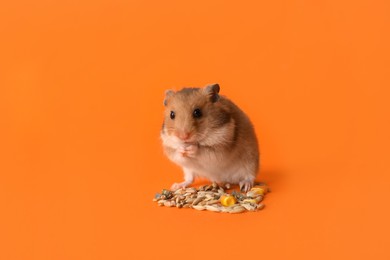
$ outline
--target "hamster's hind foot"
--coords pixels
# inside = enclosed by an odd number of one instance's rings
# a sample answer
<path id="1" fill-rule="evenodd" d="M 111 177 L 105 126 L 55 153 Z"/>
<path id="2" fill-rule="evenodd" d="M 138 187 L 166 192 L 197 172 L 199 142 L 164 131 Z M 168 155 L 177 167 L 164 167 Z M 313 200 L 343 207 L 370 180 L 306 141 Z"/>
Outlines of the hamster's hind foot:
<path id="1" fill-rule="evenodd" d="M 171 190 L 173 190 L 174 191 L 179 189 L 188 187 L 191 183 L 185 181 L 180 183 L 175 183 L 171 186 Z"/>
<path id="2" fill-rule="evenodd" d="M 253 186 L 253 181 L 246 180 L 244 181 L 239 182 L 239 186 L 241 191 L 244 192 L 248 192 Z"/>

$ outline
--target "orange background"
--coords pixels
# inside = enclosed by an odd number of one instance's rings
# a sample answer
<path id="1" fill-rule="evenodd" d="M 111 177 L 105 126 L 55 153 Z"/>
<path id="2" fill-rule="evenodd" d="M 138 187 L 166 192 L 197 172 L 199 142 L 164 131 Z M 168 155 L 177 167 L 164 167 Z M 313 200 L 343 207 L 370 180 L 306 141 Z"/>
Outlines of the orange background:
<path id="1" fill-rule="evenodd" d="M 389 201 L 390 197 L 389 137 L 390 7 L 388 1 L 216 1 L 129 1 L 117 0 L 77 1 L 1 1 L 0 6 L 0 179 L 0 259 L 211 259 L 216 257 L 243 259 L 390 259 L 389 241 L 390 225 Z M 266 208 L 260 212 L 235 215 L 157 207 L 151 200 L 156 192 L 182 179 L 182 171 L 163 156 L 159 137 L 163 108 L 164 89 L 186 86 L 203 86 L 214 81 L 220 84 L 222 93 L 236 102 L 252 119 L 260 142 L 262 168 L 258 179 L 267 182 L 273 190 L 265 200 Z"/>

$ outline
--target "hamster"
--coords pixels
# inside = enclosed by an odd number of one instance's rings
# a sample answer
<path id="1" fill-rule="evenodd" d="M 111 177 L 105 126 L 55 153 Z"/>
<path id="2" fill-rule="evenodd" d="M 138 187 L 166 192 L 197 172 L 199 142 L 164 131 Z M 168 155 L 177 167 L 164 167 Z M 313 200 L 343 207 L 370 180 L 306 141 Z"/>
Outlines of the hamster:
<path id="1" fill-rule="evenodd" d="M 193 182 L 195 177 L 204 177 L 213 182 L 238 184 L 243 192 L 251 189 L 259 169 L 259 152 L 258 143 L 253 126 L 246 114 L 226 97 L 219 95 L 220 87 L 217 83 L 201 88 L 184 88 L 180 91 L 166 90 L 164 104 L 165 108 L 163 125 L 161 131 L 161 136 L 164 152 L 171 161 L 182 167 L 184 174 L 184 181 L 180 183 L 174 183 L 170 189 L 174 190 L 188 186 Z"/>

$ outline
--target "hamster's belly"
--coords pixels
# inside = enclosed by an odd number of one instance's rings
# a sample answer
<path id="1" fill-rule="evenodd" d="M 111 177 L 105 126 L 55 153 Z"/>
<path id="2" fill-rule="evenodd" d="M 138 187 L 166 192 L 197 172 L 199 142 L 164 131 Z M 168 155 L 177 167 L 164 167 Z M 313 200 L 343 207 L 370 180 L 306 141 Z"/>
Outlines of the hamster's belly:
<path id="1" fill-rule="evenodd" d="M 193 158 L 189 158 L 183 166 L 193 171 L 196 176 L 207 178 L 211 181 L 220 182 L 231 183 L 233 184 L 252 177 L 253 173 L 249 172 L 242 161 L 232 158 L 229 154 L 217 153 L 201 153 Z"/>

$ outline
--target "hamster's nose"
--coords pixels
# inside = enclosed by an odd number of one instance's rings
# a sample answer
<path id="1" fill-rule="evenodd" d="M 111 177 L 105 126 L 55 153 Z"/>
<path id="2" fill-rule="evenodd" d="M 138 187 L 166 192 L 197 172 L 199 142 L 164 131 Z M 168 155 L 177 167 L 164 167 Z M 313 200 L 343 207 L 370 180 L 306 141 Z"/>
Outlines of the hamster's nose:
<path id="1" fill-rule="evenodd" d="M 189 139 L 191 135 L 191 133 L 189 132 L 178 132 L 177 135 L 180 139 L 184 141 Z"/>

